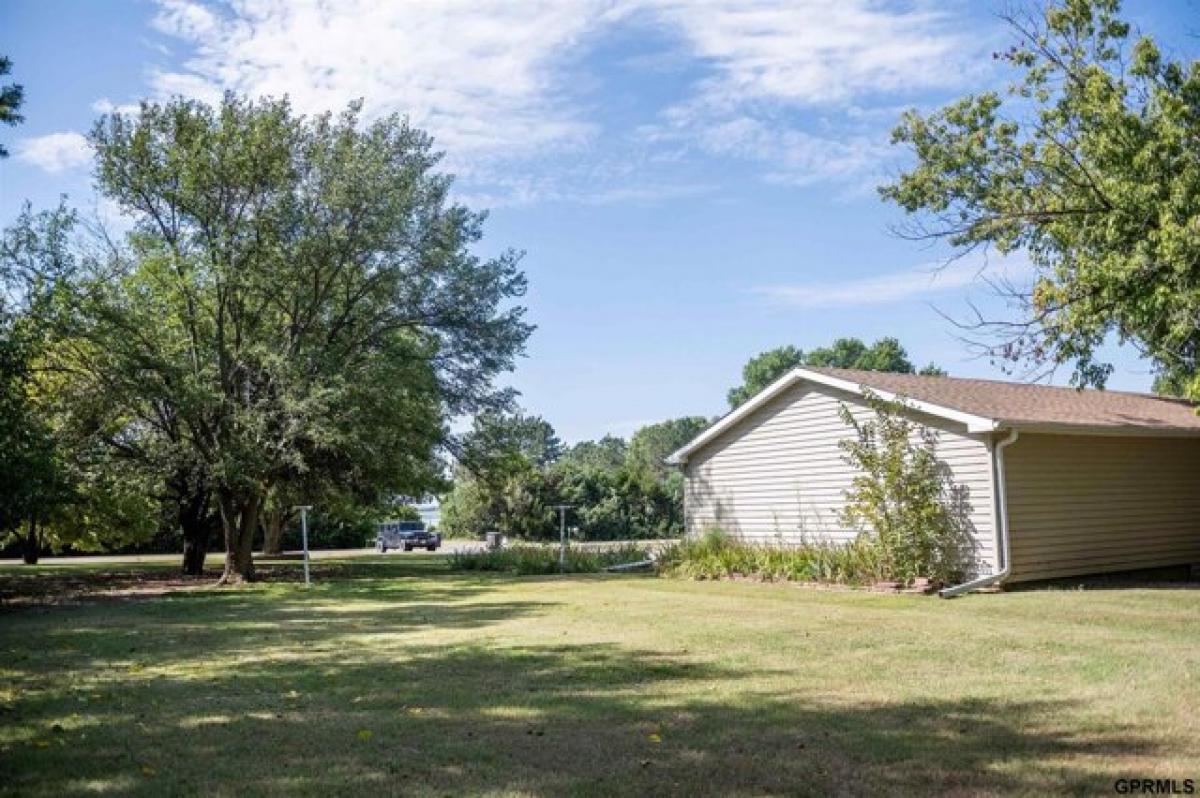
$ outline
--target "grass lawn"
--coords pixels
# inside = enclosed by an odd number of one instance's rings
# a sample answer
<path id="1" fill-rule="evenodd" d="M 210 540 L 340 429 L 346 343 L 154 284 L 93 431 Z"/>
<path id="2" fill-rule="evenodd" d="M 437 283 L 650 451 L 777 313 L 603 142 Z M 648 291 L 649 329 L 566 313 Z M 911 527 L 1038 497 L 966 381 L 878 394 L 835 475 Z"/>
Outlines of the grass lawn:
<path id="1" fill-rule="evenodd" d="M 143 566 L 135 579 L 119 566 L 50 568 L 35 578 L 18 568 L 0 569 L 0 703 L 0 793 L 46 795 L 91 793 L 368 795 L 373 794 L 854 794 L 1109 793 L 1116 777 L 1200 778 L 1200 591 L 1183 589 L 1051 590 L 973 596 L 955 600 L 736 582 L 698 583 L 641 576 L 516 577 L 447 573 L 443 557 L 416 554 L 315 563 L 316 587 L 277 580 L 240 589 L 154 589 L 166 567 Z M 67 601 L 12 603 L 40 592 Z M 100 582 L 121 590 L 78 598 Z"/>

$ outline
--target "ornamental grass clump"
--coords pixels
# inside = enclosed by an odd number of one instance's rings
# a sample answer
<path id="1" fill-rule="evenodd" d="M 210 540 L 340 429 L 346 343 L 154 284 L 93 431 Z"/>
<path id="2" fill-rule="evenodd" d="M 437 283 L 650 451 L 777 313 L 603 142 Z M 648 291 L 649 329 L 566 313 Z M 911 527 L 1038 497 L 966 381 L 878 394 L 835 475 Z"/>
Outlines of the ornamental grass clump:
<path id="1" fill-rule="evenodd" d="M 539 575 L 560 573 L 559 547 L 522 544 L 512 546 L 494 550 L 455 552 L 449 558 L 450 567 L 455 570 L 509 573 L 516 575 Z M 644 561 L 649 559 L 648 547 L 631 544 L 624 544 L 619 546 L 588 548 L 577 546 L 568 546 L 564 565 L 560 572 L 567 573 L 597 573 L 610 566 Z"/>
<path id="2" fill-rule="evenodd" d="M 772 581 L 793 581 L 861 584 L 874 581 L 879 568 L 877 551 L 865 541 L 857 540 L 844 544 L 822 541 L 808 541 L 792 546 L 749 543 L 732 538 L 720 529 L 710 529 L 700 537 L 686 539 L 667 548 L 660 555 L 657 562 L 660 574 L 695 579 L 719 579 L 735 577 L 757 578 Z"/>

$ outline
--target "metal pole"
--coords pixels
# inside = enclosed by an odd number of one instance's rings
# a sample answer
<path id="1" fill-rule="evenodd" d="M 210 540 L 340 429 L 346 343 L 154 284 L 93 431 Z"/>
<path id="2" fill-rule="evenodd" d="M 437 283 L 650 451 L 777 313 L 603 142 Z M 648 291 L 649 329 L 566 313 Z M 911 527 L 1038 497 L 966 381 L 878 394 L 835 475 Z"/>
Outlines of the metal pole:
<path id="1" fill-rule="evenodd" d="M 307 510 L 311 509 L 311 506 L 301 506 L 297 508 L 301 513 L 303 558 L 305 583 L 306 587 L 311 587 L 309 563 L 309 554 L 307 530 Z"/>
<path id="2" fill-rule="evenodd" d="M 566 537 L 565 514 L 567 510 L 572 508 L 573 505 L 560 504 L 555 506 L 560 515 L 560 540 L 559 569 L 560 573 L 564 573 L 566 564 Z"/>

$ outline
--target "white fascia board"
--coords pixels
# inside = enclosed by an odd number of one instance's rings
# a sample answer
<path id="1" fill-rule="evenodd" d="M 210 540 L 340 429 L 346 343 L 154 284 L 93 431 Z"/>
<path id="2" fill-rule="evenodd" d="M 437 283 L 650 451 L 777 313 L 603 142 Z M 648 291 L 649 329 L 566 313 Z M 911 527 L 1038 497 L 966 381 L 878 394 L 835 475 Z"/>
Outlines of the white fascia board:
<path id="1" fill-rule="evenodd" d="M 666 458 L 666 463 L 676 465 L 685 463 L 689 455 L 721 435 L 731 427 L 770 401 L 797 382 L 806 381 L 832 388 L 858 396 L 864 396 L 864 386 L 851 381 L 798 367 L 788 372 L 739 407 L 728 413 L 687 444 Z M 930 415 L 964 424 L 969 433 L 989 433 L 998 430 L 1001 424 L 996 420 L 960 411 L 867 386 L 868 390 L 888 401 L 903 401 L 908 407 Z"/>
<path id="2" fill-rule="evenodd" d="M 799 379 L 796 374 L 799 369 L 793 369 L 782 376 L 741 405 L 727 413 L 712 425 L 667 458 L 665 462 L 669 464 L 683 464 L 689 454 L 707 443 L 772 399 L 790 386 Z"/>

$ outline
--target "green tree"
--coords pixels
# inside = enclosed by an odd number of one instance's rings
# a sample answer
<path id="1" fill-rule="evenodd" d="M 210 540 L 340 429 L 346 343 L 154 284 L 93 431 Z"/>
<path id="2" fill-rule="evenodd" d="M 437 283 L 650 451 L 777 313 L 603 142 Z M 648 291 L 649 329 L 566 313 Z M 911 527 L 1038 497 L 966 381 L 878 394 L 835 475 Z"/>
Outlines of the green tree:
<path id="1" fill-rule="evenodd" d="M 484 485 L 460 470 L 455 476 L 451 490 L 441 498 L 440 513 L 440 526 L 443 534 L 449 537 L 475 538 L 485 534 L 489 529 L 492 502 Z"/>
<path id="2" fill-rule="evenodd" d="M 895 338 L 885 337 L 868 346 L 856 338 L 838 338 L 830 347 L 811 350 L 805 360 L 805 365 L 821 367 L 831 367 L 895 373 L 914 373 L 914 367 L 909 359 L 905 350 Z"/>
<path id="3" fill-rule="evenodd" d="M 447 201 L 451 179 L 435 171 L 439 160 L 428 137 L 394 116 L 369 125 L 360 123 L 357 104 L 338 117 L 297 118 L 286 101 L 249 102 L 228 94 L 217 108 L 186 100 L 144 105 L 138 116 L 108 115 L 93 130 L 98 189 L 135 220 L 134 232 L 98 259 L 77 291 L 79 323 L 62 334 L 74 346 L 60 350 L 58 366 L 106 397 L 113 416 L 130 430 L 162 440 L 174 426 L 182 446 L 203 466 L 221 521 L 226 547 L 224 582 L 254 578 L 250 548 L 271 488 L 303 478 L 367 487 L 379 494 L 417 495 L 440 483 L 437 448 L 446 440 L 446 418 L 502 405 L 508 396 L 492 387 L 493 377 L 510 367 L 532 329 L 522 321 L 523 309 L 507 304 L 526 288 L 516 252 L 482 260 L 471 251 L 482 234 L 483 215 Z"/>
<path id="4" fill-rule="evenodd" d="M 1098 348 L 1110 335 L 1135 344 L 1153 361 L 1166 383 L 1192 399 L 1200 399 L 1200 238 L 1196 228 L 1200 204 L 1200 61 L 1169 58 L 1148 35 L 1133 38 L 1116 0 L 1072 0 L 1050 4 L 1041 17 L 1008 17 L 1017 42 L 999 57 L 1017 72 L 1006 100 L 994 91 L 968 96 L 932 114 L 906 113 L 893 137 L 915 154 L 916 165 L 880 191 L 916 217 L 912 235 L 946 240 L 960 251 L 990 246 L 1002 253 L 1026 253 L 1037 274 L 1030 290 L 1008 287 L 1004 291 L 1020 308 L 1018 319 L 979 319 L 976 328 L 983 344 L 1000 360 L 1043 367 L 1071 364 L 1075 384 L 1103 386 L 1112 366 L 1098 357 Z"/>
<path id="5" fill-rule="evenodd" d="M 807 353 L 792 346 L 786 346 L 764 352 L 752 358 L 743 369 L 743 383 L 729 392 L 728 399 L 731 407 L 736 407 L 748 400 L 793 368 L 800 366 L 831 367 L 897 373 L 914 373 L 915 369 L 906 352 L 897 339 L 890 337 L 881 338 L 868 347 L 860 338 L 837 338 L 831 346 L 814 349 Z M 919 372 L 924 375 L 945 376 L 945 371 L 930 363 Z"/>
<path id="6" fill-rule="evenodd" d="M 630 471 L 649 475 L 655 482 L 664 480 L 676 471 L 665 463 L 666 458 L 702 432 L 710 424 L 709 419 L 702 416 L 693 416 L 673 419 L 642 427 L 635 432 L 630 441 L 626 463 Z"/>
<path id="7" fill-rule="evenodd" d="M 471 431 L 463 437 L 460 461 L 466 469 L 486 481 L 493 472 L 503 479 L 512 471 L 530 467 L 539 469 L 549 466 L 563 454 L 563 446 L 551 424 L 540 417 L 516 413 L 488 412 L 475 417 Z"/>
<path id="8" fill-rule="evenodd" d="M 736 407 L 744 403 L 787 372 L 805 362 L 804 352 L 792 346 L 788 345 L 763 352 L 751 358 L 742 369 L 742 383 L 728 392 L 728 401 L 731 407 Z"/>
<path id="9" fill-rule="evenodd" d="M 522 413 L 487 412 L 476 416 L 471 431 L 463 436 L 453 489 L 447 498 L 447 507 L 443 509 L 443 528 L 455 535 L 476 536 L 491 529 L 518 536 L 536 535 L 548 521 L 552 499 L 545 472 L 562 454 L 563 446 L 552 426 L 542 418 Z"/>
<path id="10" fill-rule="evenodd" d="M 582 441 L 566 449 L 555 465 L 560 468 L 567 468 L 605 470 L 615 470 L 625 463 L 628 449 L 628 445 L 624 439 L 613 435 L 606 435 L 597 441 Z"/>
<path id="11" fill-rule="evenodd" d="M 14 126 L 24 121 L 18 111 L 24 101 L 24 91 L 22 85 L 11 83 L 0 86 L 0 122 L 10 126 Z M 5 56 L 0 56 L 0 77 L 10 74 L 12 67 L 11 59 Z M 0 158 L 8 157 L 9 153 L 6 148 L 0 143 Z"/>
<path id="12" fill-rule="evenodd" d="M 0 311 L 0 445 L 0 541 L 19 533 L 23 540 L 23 557 L 27 564 L 37 564 L 44 536 L 40 527 L 64 500 L 64 482 L 61 465 L 48 427 L 39 417 L 28 396 L 29 348 L 21 338 L 16 320 L 9 313 Z"/>
<path id="13" fill-rule="evenodd" d="M 80 432 L 64 409 L 63 399 L 71 383 L 53 366 L 57 345 L 51 334 L 57 319 L 64 315 L 71 284 L 80 266 L 70 242 L 76 216 L 64 207 L 34 215 L 27 205 L 0 239 L 0 277 L 5 291 L 0 303 L 0 363 L 4 411 L 0 413 L 0 498 L 6 518 L 0 521 L 0 531 L 24 523 L 25 561 L 35 563 L 43 546 L 99 550 L 108 542 L 118 545 L 137 541 L 153 533 L 155 507 L 149 497 L 156 483 L 114 461 L 92 435 Z"/>
<path id="14" fill-rule="evenodd" d="M 65 255 L 66 232 L 73 219 L 63 211 L 34 215 L 27 205 L 14 225 L 4 231 L 0 244 L 0 354 L 0 534 L 22 531 L 24 562 L 36 565 L 43 543 L 52 542 L 45 525 L 58 515 L 70 497 L 63 457 L 57 447 L 49 418 L 32 381 L 45 346 L 44 335 L 45 323 L 60 281 L 73 267 L 74 261 Z"/>

